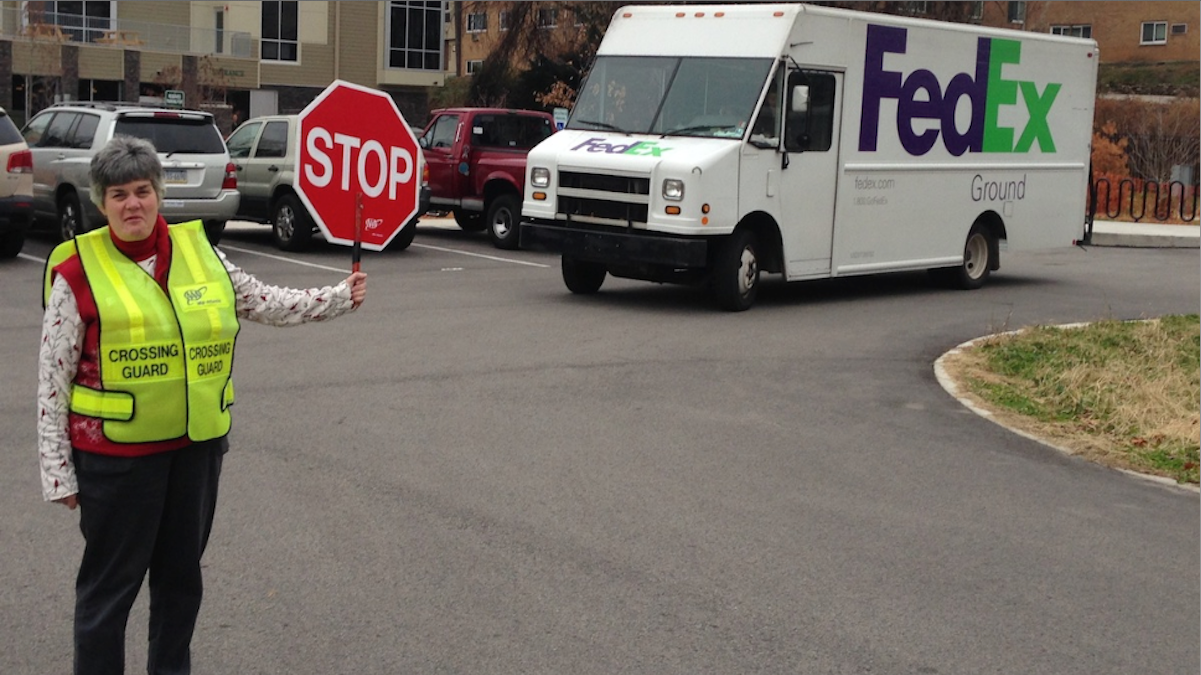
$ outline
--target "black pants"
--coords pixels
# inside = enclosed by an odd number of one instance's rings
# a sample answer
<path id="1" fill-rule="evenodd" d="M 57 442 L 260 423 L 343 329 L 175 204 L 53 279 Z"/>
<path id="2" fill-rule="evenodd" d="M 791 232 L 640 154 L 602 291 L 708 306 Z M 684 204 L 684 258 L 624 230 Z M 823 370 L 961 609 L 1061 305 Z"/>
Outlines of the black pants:
<path id="1" fill-rule="evenodd" d="M 137 458 L 112 457 L 76 450 L 73 454 L 79 486 L 80 525 L 86 544 L 77 579 L 74 633 L 76 675 L 123 675 L 125 634 L 130 609 L 148 572 L 150 599 L 148 674 L 153 675 L 187 675 L 191 670 L 190 645 L 203 593 L 200 560 L 208 540 L 214 516 L 222 460 L 229 444 L 224 437 L 168 452 Z"/>

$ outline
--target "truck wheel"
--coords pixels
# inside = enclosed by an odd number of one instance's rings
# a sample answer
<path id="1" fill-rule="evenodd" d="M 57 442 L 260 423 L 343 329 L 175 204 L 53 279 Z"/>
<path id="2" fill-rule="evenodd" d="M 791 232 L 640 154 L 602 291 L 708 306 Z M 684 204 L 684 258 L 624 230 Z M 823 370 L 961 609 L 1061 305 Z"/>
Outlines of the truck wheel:
<path id="1" fill-rule="evenodd" d="M 411 245 L 414 239 L 416 227 L 416 221 L 408 223 L 392 240 L 387 247 L 390 250 L 400 251 L 405 250 Z"/>
<path id="2" fill-rule="evenodd" d="M 203 223 L 204 229 L 209 242 L 214 246 L 219 243 L 226 226 L 226 221 L 220 220 L 205 220 Z"/>
<path id="3" fill-rule="evenodd" d="M 757 238 L 751 230 L 741 229 L 736 231 L 720 244 L 713 262 L 710 282 L 713 298 L 721 308 L 730 311 L 744 311 L 752 306 L 757 296 L 760 274 L 758 259 Z"/>
<path id="4" fill-rule="evenodd" d="M 296 196 L 291 194 L 285 194 L 280 197 L 276 204 L 272 218 L 272 229 L 274 244 L 281 250 L 293 252 L 304 250 L 308 245 L 313 233 L 313 222 L 306 209 Z"/>
<path id="5" fill-rule="evenodd" d="M 468 232 L 477 232 L 484 229 L 485 225 L 482 213 L 471 211 L 467 211 L 460 209 L 454 209 L 453 214 L 455 221 L 462 230 Z"/>
<path id="6" fill-rule="evenodd" d="M 995 263 L 992 259 L 993 252 L 998 250 L 990 229 L 980 223 L 975 223 L 969 232 L 964 249 L 964 260 L 960 266 L 936 269 L 931 271 L 936 281 L 953 288 L 965 290 L 974 290 L 984 285 Z"/>
<path id="7" fill-rule="evenodd" d="M 572 256 L 564 255 L 561 260 L 562 275 L 566 286 L 572 293 L 585 295 L 597 293 L 606 278 L 607 270 L 603 264 L 581 260 Z"/>
<path id="8" fill-rule="evenodd" d="M 488 209 L 487 223 L 489 236 L 494 246 L 499 249 L 512 250 L 518 248 L 519 238 L 520 203 L 515 195 L 505 194 L 496 197 Z"/>
<path id="9" fill-rule="evenodd" d="M 59 229 L 59 235 L 62 241 L 72 240 L 76 235 L 85 233 L 87 229 L 81 204 L 77 194 L 72 191 L 64 194 L 58 201 Z"/>

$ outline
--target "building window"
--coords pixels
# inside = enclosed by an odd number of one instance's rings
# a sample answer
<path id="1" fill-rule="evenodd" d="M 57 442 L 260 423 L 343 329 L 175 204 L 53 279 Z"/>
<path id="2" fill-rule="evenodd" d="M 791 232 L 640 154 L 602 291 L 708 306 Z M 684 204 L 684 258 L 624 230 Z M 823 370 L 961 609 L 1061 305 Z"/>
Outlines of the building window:
<path id="1" fill-rule="evenodd" d="M 983 18 L 984 3 L 983 0 L 977 0 L 972 3 L 972 9 L 970 18 L 974 20 L 979 20 Z"/>
<path id="2" fill-rule="evenodd" d="M 444 3 L 439 1 L 393 1 L 388 4 L 388 42 L 387 63 L 390 68 L 436 71 L 443 69 L 442 47 L 442 19 L 444 11 Z"/>
<path id="3" fill-rule="evenodd" d="M 1091 25 L 1053 25 L 1050 29 L 1051 34 L 1085 38 L 1091 38 Z"/>
<path id="4" fill-rule="evenodd" d="M 467 60 L 466 63 L 466 71 L 468 75 L 473 75 L 480 71 L 483 64 L 483 60 Z"/>
<path id="5" fill-rule="evenodd" d="M 505 31 L 509 30 L 511 18 L 511 12 L 503 9 L 499 14 L 499 31 Z"/>
<path id="6" fill-rule="evenodd" d="M 1182 35 L 1187 34 L 1187 24 L 1172 24 L 1170 33 L 1173 35 Z"/>
<path id="7" fill-rule="evenodd" d="M 1010 1 L 1007 5 L 1008 20 L 1012 23 L 1024 23 L 1026 16 L 1026 2 Z"/>
<path id="8" fill-rule="evenodd" d="M 553 28 L 557 26 L 558 13 L 558 9 L 539 9 L 537 12 L 537 28 Z"/>
<path id="9" fill-rule="evenodd" d="M 1141 25 L 1141 37 L 1140 44 L 1149 45 L 1166 44 L 1167 22 L 1163 21 L 1157 21 L 1155 22 L 1143 22 Z"/>
<path id="10" fill-rule="evenodd" d="M 472 13 L 467 15 L 466 29 L 468 33 L 487 32 L 487 14 L 482 12 L 480 13 Z"/>
<path id="11" fill-rule="evenodd" d="M 216 8 L 214 18 L 215 37 L 214 54 L 220 54 L 224 52 L 224 23 L 225 13 L 223 8 Z"/>
<path id="12" fill-rule="evenodd" d="M 905 12 L 912 15 L 922 15 L 927 13 L 928 9 L 928 3 L 923 1 L 911 1 L 905 3 Z"/>
<path id="13" fill-rule="evenodd" d="M 65 35 L 76 41 L 85 42 L 94 42 L 103 37 L 107 31 L 112 30 L 112 18 L 115 14 L 115 2 L 109 0 L 93 1 L 86 1 L 25 3 L 27 7 L 26 20 L 30 23 L 38 23 L 58 25 L 62 28 Z"/>
<path id="14" fill-rule="evenodd" d="M 298 29 L 298 1 L 274 1 L 266 0 L 261 3 L 262 21 L 261 60 L 268 61 L 297 62 L 299 50 Z"/>

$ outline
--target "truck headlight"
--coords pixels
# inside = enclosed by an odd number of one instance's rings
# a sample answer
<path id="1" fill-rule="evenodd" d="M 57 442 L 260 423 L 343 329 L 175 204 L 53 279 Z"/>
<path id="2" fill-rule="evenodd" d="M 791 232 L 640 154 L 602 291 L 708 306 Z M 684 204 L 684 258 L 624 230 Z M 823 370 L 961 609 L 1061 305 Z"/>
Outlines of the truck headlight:
<path id="1" fill-rule="evenodd" d="M 663 180 L 662 195 L 664 199 L 672 201 L 680 201 L 683 199 L 685 190 L 683 181 L 679 179 L 669 179 Z"/>
<path id="2" fill-rule="evenodd" d="M 548 168 L 542 167 L 533 167 L 530 172 L 530 181 L 533 187 L 544 188 L 549 187 L 550 179 L 550 172 Z"/>

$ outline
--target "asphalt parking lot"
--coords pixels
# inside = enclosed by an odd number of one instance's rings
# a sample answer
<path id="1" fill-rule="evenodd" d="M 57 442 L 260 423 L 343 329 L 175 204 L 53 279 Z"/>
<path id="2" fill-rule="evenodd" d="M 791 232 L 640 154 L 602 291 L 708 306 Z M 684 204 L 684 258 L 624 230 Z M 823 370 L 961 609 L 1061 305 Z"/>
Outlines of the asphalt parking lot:
<path id="1" fill-rule="evenodd" d="M 206 598 L 194 644 L 194 673 L 650 673 L 955 673 L 1106 674 L 1194 672 L 1198 661 L 1200 525 L 1196 494 L 1147 483 L 1064 456 L 975 416 L 938 386 L 932 364 L 948 348 L 980 335 L 1025 325 L 1196 312 L 1201 303 L 1201 263 L 1197 249 L 1080 248 L 1003 257 L 1001 273 L 974 293 L 937 289 L 918 273 L 786 285 L 769 277 L 750 312 L 720 313 L 695 289 L 610 279 L 596 297 L 573 296 L 564 289 L 553 255 L 494 250 L 485 237 L 424 221 L 409 251 L 363 254 L 370 292 L 362 310 L 336 322 L 287 330 L 245 325 L 235 366 L 238 400 L 213 539 L 206 557 Z M 22 258 L 0 264 L 5 319 L 0 347 L 0 486 L 2 570 L 0 673 L 66 672 L 69 668 L 72 584 L 81 544 L 74 513 L 40 502 L 34 445 L 34 397 L 41 265 L 52 242 L 35 238 Z M 221 246 L 232 259 L 266 281 L 304 287 L 338 282 L 350 271 L 349 250 L 320 243 L 307 254 L 284 254 L 271 247 L 266 226 L 231 227 Z M 129 638 L 130 672 L 144 660 L 145 603 L 139 599 Z"/>

